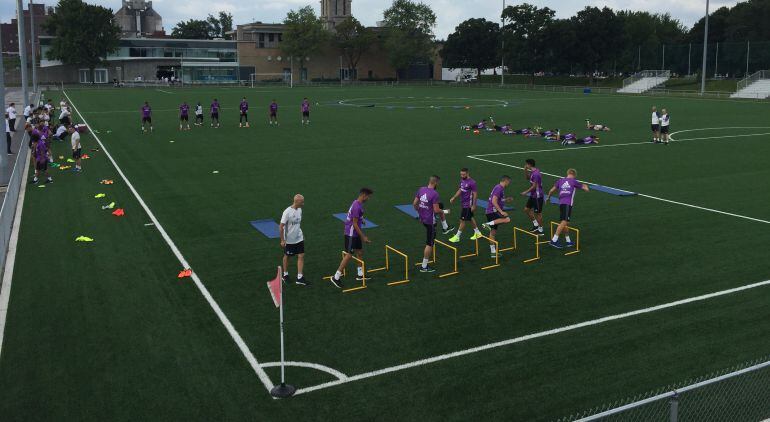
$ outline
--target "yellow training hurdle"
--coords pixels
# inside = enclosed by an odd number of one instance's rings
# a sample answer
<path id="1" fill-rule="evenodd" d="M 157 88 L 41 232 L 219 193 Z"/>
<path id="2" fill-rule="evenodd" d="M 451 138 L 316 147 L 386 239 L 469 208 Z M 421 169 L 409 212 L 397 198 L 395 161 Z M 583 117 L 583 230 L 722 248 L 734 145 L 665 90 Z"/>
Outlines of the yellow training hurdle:
<path id="1" fill-rule="evenodd" d="M 580 247 L 580 230 L 567 225 L 567 230 L 575 233 L 575 250 L 565 253 L 564 256 L 567 256 L 579 253 L 581 252 Z M 559 223 L 552 221 L 550 223 L 550 233 L 552 239 L 555 233 L 554 226 L 558 227 Z"/>
<path id="2" fill-rule="evenodd" d="M 454 262 L 453 271 L 443 274 L 441 274 L 437 277 L 442 278 L 457 274 L 459 273 L 458 266 L 458 249 L 439 240 L 434 240 L 434 246 L 432 249 L 432 260 L 428 263 L 436 263 L 437 254 L 436 253 L 436 248 L 435 244 L 440 245 L 448 249 L 453 252 Z M 421 263 L 417 263 L 416 266 L 421 266 Z"/>
<path id="3" fill-rule="evenodd" d="M 504 250 L 511 250 L 515 251 L 518 246 L 517 233 L 521 233 L 525 234 L 534 238 L 535 252 L 535 257 L 528 259 L 523 260 L 523 263 L 530 263 L 536 261 L 540 259 L 539 248 L 540 242 L 539 241 L 539 237 L 535 234 L 517 227 L 513 227 L 513 247 Z"/>
<path id="4" fill-rule="evenodd" d="M 386 271 L 390 269 L 390 258 L 389 253 L 392 252 L 399 255 L 404 258 L 405 265 L 405 269 L 404 278 L 401 280 L 391 282 L 386 284 L 389 286 L 404 284 L 409 282 L 409 263 L 408 256 L 400 251 L 388 245 L 385 245 L 385 267 L 375 268 L 368 271 L 371 273 L 382 271 Z"/>
<path id="5" fill-rule="evenodd" d="M 483 235 L 479 235 L 475 240 L 475 247 L 474 252 L 469 254 L 463 255 L 458 258 L 463 259 L 479 256 L 479 239 L 487 240 L 491 244 L 495 246 L 495 264 L 487 266 L 480 268 L 483 270 L 499 267 L 500 265 L 499 261 L 500 253 L 502 252 L 499 248 L 499 242 L 489 237 Z"/>
<path id="6" fill-rule="evenodd" d="M 363 283 L 359 286 L 346 289 L 343 289 L 342 292 L 346 293 L 365 289 L 367 288 L 366 283 L 367 278 L 366 275 L 367 274 L 365 262 L 354 255 L 350 254 L 352 260 L 353 260 L 361 265 L 362 271 L 363 276 L 361 282 Z M 331 280 L 332 276 L 328 276 L 323 278 L 325 280 Z M 346 274 L 346 268 L 343 268 L 343 278 Z M 342 253 L 343 259 L 346 254 L 343 250 Z"/>

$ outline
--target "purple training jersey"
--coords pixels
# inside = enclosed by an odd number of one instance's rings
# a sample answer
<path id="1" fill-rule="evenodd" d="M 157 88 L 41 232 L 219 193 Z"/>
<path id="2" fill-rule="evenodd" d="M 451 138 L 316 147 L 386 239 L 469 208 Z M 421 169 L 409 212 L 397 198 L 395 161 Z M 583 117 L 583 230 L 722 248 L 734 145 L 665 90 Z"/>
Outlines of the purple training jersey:
<path id="1" fill-rule="evenodd" d="M 149 118 L 151 115 L 151 108 L 149 105 L 145 105 L 141 107 L 142 115 L 145 118 Z"/>
<path id="2" fill-rule="evenodd" d="M 187 117 L 189 114 L 189 105 L 185 104 L 182 104 L 179 109 L 180 111 L 180 116 Z"/>
<path id="3" fill-rule="evenodd" d="M 310 108 L 310 105 L 308 101 L 306 100 L 304 100 L 301 105 L 301 111 L 304 112 L 309 112 Z"/>
<path id="4" fill-rule="evenodd" d="M 242 113 L 246 113 L 248 110 L 248 102 L 244 100 L 240 104 L 240 110 Z"/>
<path id="5" fill-rule="evenodd" d="M 459 189 L 461 193 L 461 204 L 462 208 L 471 208 L 472 204 L 473 193 L 477 192 L 477 186 L 475 180 L 469 177 L 466 179 L 461 179 L 459 186 Z"/>
<path id="6" fill-rule="evenodd" d="M 36 143 L 34 151 L 35 158 L 37 163 L 43 163 L 48 160 L 47 153 L 47 146 L 42 138 Z"/>
<path id="7" fill-rule="evenodd" d="M 351 205 L 348 212 L 344 225 L 344 235 L 352 237 L 359 237 L 358 233 L 355 229 L 353 222 L 353 219 L 358 218 L 359 227 L 363 226 L 363 220 L 364 210 L 361 202 L 355 200 Z"/>
<path id="8" fill-rule="evenodd" d="M 530 178 L 529 179 L 530 183 L 534 183 L 536 187 L 534 190 L 530 191 L 529 196 L 533 198 L 539 198 L 543 197 L 542 178 L 541 171 L 537 168 L 533 168 L 530 174 Z"/>
<path id="9" fill-rule="evenodd" d="M 278 104 L 274 102 L 270 104 L 269 109 L 271 113 L 273 113 L 277 112 L 278 108 Z"/>
<path id="10" fill-rule="evenodd" d="M 219 105 L 218 101 L 214 101 L 210 106 L 210 110 L 212 114 L 217 113 L 218 113 L 220 108 L 220 103 Z"/>
<path id="11" fill-rule="evenodd" d="M 559 205 L 568 205 L 572 206 L 574 203 L 574 199 L 575 193 L 578 189 L 582 189 L 583 184 L 573 178 L 564 177 L 560 179 L 555 182 L 554 187 L 559 190 Z"/>
<path id="12" fill-rule="evenodd" d="M 502 209 L 504 202 L 505 197 L 504 188 L 501 184 L 497 184 L 493 189 L 489 196 L 488 203 L 486 209 L 486 214 L 491 214 L 496 212 L 494 205 L 493 198 L 498 197 L 498 206 Z"/>
<path id="13" fill-rule="evenodd" d="M 435 224 L 434 204 L 439 203 L 440 199 L 438 192 L 434 189 L 427 187 L 421 187 L 417 192 L 415 196 L 418 200 L 418 214 L 420 221 L 424 224 L 432 225 Z"/>

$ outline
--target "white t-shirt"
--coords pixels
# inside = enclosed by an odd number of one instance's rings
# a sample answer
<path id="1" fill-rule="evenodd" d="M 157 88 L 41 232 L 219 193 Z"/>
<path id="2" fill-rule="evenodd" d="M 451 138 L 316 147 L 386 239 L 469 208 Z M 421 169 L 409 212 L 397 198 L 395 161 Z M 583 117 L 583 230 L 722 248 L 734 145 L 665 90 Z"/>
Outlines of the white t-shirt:
<path id="1" fill-rule="evenodd" d="M 202 115 L 203 113 L 203 109 L 201 105 L 197 105 L 195 111 L 196 115 Z"/>
<path id="2" fill-rule="evenodd" d="M 23 113 L 25 117 L 29 117 L 32 113 L 33 108 L 31 107 L 33 106 L 26 106 L 24 109 Z"/>
<path id="3" fill-rule="evenodd" d="M 64 134 L 67 130 L 64 125 L 60 125 L 57 129 L 55 135 L 56 138 L 61 139 Z"/>
<path id="4" fill-rule="evenodd" d="M 17 115 L 15 107 L 9 106 L 6 110 L 9 116 L 9 119 L 16 119 Z"/>
<path id="5" fill-rule="evenodd" d="M 662 126 L 666 127 L 669 126 L 669 115 L 667 114 L 663 114 L 660 119 L 661 125 Z"/>
<path id="6" fill-rule="evenodd" d="M 284 238 L 287 244 L 296 244 L 303 241 L 304 237 L 300 226 L 302 218 L 302 208 L 296 208 L 290 207 L 286 208 L 281 217 L 281 224 L 284 224 L 285 228 Z"/>
<path id="7" fill-rule="evenodd" d="M 653 125 L 658 125 L 660 122 L 660 117 L 659 117 L 657 112 L 652 112 L 652 117 L 651 121 Z"/>
<path id="8" fill-rule="evenodd" d="M 60 112 L 59 120 L 61 120 L 64 118 L 69 116 L 70 115 L 69 111 L 65 108 L 63 108 L 61 114 Z"/>
<path id="9" fill-rule="evenodd" d="M 60 109 L 64 109 L 66 107 L 66 103 L 63 99 L 61 102 L 60 100 Z"/>
<path id="10" fill-rule="evenodd" d="M 80 134 L 76 131 L 74 131 L 71 137 L 71 141 L 72 149 L 76 150 L 81 148 L 80 139 Z"/>

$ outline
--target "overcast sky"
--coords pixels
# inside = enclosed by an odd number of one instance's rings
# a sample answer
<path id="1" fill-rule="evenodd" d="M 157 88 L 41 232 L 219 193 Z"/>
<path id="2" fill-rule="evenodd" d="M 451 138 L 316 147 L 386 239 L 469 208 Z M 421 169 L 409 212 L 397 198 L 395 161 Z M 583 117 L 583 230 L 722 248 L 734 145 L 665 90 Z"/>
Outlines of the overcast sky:
<path id="1" fill-rule="evenodd" d="M 311 3 L 319 13 L 320 1 L 292 0 L 153 0 L 153 6 L 162 17 L 165 30 L 168 34 L 177 22 L 193 18 L 203 18 L 209 13 L 214 14 L 220 10 L 232 12 L 236 24 L 242 24 L 256 20 L 264 22 L 281 22 L 288 11 Z M 655 2 L 648 0 L 527 0 L 531 3 L 542 7 L 547 6 L 555 10 L 558 17 L 563 18 L 571 16 L 577 11 L 588 5 L 601 7 L 606 6 L 617 9 L 645 10 L 656 13 L 668 12 L 689 27 L 705 13 L 705 0 L 684 0 Z M 438 18 L 435 34 L 439 38 L 444 38 L 453 31 L 455 26 L 464 20 L 473 17 L 481 17 L 498 21 L 503 0 L 422 0 L 433 8 Z M 368 26 L 372 26 L 382 19 L 382 13 L 391 4 L 393 0 L 352 0 L 353 15 Z M 15 1 L 1 0 L 0 18 L 7 23 L 15 12 Z M 106 5 L 116 11 L 121 7 L 121 0 L 85 0 L 90 3 Z M 712 11 L 721 6 L 737 4 L 736 0 L 711 0 Z M 56 0 L 41 1 L 48 5 L 56 5 Z M 508 0 L 508 4 L 520 3 L 512 0 Z M 651 5 L 659 6 L 652 10 Z"/>

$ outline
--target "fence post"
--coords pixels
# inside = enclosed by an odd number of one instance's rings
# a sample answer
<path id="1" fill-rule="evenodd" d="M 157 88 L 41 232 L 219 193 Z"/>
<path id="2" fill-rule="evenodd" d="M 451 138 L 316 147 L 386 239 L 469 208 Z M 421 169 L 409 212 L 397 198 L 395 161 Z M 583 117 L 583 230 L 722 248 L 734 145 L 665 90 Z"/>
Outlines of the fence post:
<path id="1" fill-rule="evenodd" d="M 670 402 L 670 408 L 669 421 L 672 422 L 677 422 L 678 420 L 678 412 L 679 402 L 678 393 L 675 392 Z"/>

